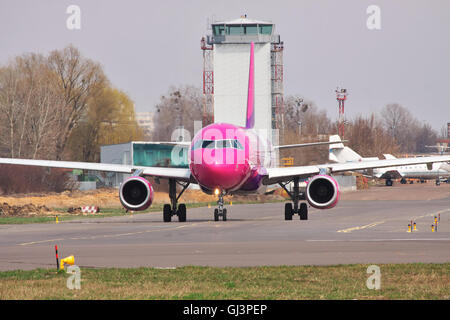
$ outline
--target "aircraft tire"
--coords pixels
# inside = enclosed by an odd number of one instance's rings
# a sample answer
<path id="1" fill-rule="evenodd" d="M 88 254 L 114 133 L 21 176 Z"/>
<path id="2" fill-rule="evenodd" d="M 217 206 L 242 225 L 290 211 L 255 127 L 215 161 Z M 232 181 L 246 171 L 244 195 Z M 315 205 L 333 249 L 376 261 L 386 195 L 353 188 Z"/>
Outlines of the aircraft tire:
<path id="1" fill-rule="evenodd" d="M 180 204 L 178 207 L 178 216 L 179 222 L 186 222 L 186 205 L 184 204 Z"/>
<path id="2" fill-rule="evenodd" d="M 285 206 L 285 220 L 292 220 L 293 213 L 292 204 L 293 203 L 286 203 Z"/>
<path id="3" fill-rule="evenodd" d="M 171 215 L 172 217 L 171 210 L 171 206 L 169 204 L 165 204 L 163 208 L 163 218 L 164 222 L 171 222 Z"/>
<path id="4" fill-rule="evenodd" d="M 219 217 L 218 210 L 217 208 L 215 209 L 214 210 L 214 221 L 219 221 Z"/>
<path id="5" fill-rule="evenodd" d="M 308 220 L 308 208 L 306 203 L 301 203 L 300 206 L 299 217 L 300 215 L 300 220 Z"/>

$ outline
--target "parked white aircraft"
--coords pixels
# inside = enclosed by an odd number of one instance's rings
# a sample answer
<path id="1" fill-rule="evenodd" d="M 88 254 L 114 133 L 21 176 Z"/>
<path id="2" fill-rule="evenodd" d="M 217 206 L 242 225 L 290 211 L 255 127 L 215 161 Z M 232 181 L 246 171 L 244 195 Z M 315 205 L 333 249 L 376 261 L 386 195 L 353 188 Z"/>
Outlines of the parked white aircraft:
<path id="1" fill-rule="evenodd" d="M 426 164 L 412 164 L 382 168 L 374 168 L 372 175 L 378 178 L 386 179 L 386 185 L 390 186 L 394 185 L 392 179 L 400 179 L 401 184 L 406 184 L 408 179 L 420 179 L 422 183 L 425 180 L 436 180 L 436 184 L 439 185 L 442 178 L 447 178 L 447 181 L 450 182 L 450 165 L 444 161 L 440 163 Z M 338 135 L 334 135 L 330 137 L 330 142 L 335 141 L 337 142 L 334 144 L 330 144 L 329 151 L 329 161 L 337 163 L 345 163 L 373 161 L 381 160 L 377 157 L 364 158 L 350 148 L 343 145 L 339 136 Z M 383 154 L 386 160 L 394 160 L 398 158 L 390 154 Z"/>

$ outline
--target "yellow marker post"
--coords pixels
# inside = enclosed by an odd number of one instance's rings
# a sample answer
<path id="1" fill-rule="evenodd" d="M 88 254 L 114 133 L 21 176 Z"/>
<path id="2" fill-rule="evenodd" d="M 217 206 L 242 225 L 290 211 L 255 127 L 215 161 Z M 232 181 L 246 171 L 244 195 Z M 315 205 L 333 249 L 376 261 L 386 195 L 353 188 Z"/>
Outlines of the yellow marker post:
<path id="1" fill-rule="evenodd" d="M 414 221 L 413 227 L 413 231 L 417 231 L 416 224 Z"/>
<path id="2" fill-rule="evenodd" d="M 230 201 L 230 206 L 232 206 L 232 201 Z"/>
<path id="3" fill-rule="evenodd" d="M 74 256 L 72 255 L 70 256 L 65 258 L 61 260 L 60 265 L 60 270 L 64 270 L 64 264 L 73 265 L 74 265 Z"/>
<path id="4" fill-rule="evenodd" d="M 56 220 L 55 221 L 57 225 L 59 223 L 58 219 L 58 215 L 56 215 Z"/>
<path id="5" fill-rule="evenodd" d="M 435 232 L 435 230 L 434 225 L 431 225 L 431 232 Z"/>
<path id="6" fill-rule="evenodd" d="M 408 231 L 406 232 L 410 233 L 411 231 L 411 224 L 408 224 Z"/>
<path id="7" fill-rule="evenodd" d="M 208 204 L 208 208 L 211 208 L 211 204 L 209 202 Z"/>

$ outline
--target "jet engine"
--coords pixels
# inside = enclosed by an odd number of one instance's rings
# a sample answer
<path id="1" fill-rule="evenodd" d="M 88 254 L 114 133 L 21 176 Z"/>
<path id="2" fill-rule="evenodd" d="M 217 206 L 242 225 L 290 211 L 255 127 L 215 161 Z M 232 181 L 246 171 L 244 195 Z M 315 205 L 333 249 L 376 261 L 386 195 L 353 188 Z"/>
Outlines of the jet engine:
<path id="1" fill-rule="evenodd" d="M 146 179 L 142 177 L 138 176 L 132 176 L 124 181 L 121 185 L 119 191 L 119 197 L 122 204 L 126 209 L 134 211 L 141 211 L 147 209 L 152 203 L 154 195 L 153 189 L 151 183 Z"/>
<path id="2" fill-rule="evenodd" d="M 310 179 L 307 183 L 306 192 L 306 199 L 311 206 L 318 209 L 326 209 L 333 208 L 338 203 L 339 193 L 339 186 L 336 180 L 330 176 L 326 175 L 316 175 Z"/>

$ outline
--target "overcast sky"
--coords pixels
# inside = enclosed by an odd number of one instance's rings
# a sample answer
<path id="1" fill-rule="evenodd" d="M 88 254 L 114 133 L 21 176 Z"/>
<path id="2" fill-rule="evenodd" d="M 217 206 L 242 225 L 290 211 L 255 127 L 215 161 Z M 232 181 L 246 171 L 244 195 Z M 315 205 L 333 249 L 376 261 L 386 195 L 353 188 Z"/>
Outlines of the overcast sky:
<path id="1" fill-rule="evenodd" d="M 207 18 L 214 16 L 218 20 L 233 20 L 246 13 L 249 18 L 272 21 L 284 42 L 284 94 L 299 94 L 313 101 L 333 119 L 337 118 L 338 109 L 334 91 L 337 86 L 346 87 L 349 93 L 346 109 L 347 117 L 376 112 L 389 103 L 397 102 L 410 109 L 419 120 L 429 122 L 437 131 L 450 120 L 450 1 L 427 0 L 361 0 L 247 1 L 239 0 L 213 1 L 73 0 L 0 0 L 0 65 L 5 64 L 15 56 L 28 52 L 39 52 L 45 54 L 54 49 L 61 49 L 69 44 L 77 46 L 83 55 L 101 63 L 113 85 L 129 94 L 135 103 L 137 111 L 150 111 L 171 85 L 194 85 L 200 87 L 202 79 L 202 56 L 199 42 L 203 35 L 211 33 L 207 29 Z M 81 10 L 81 30 L 70 30 L 65 26 L 69 15 L 65 12 L 69 5 L 78 5 Z M 366 23 L 370 15 L 365 12 L 370 4 L 380 7 L 381 30 L 368 30 Z"/>

